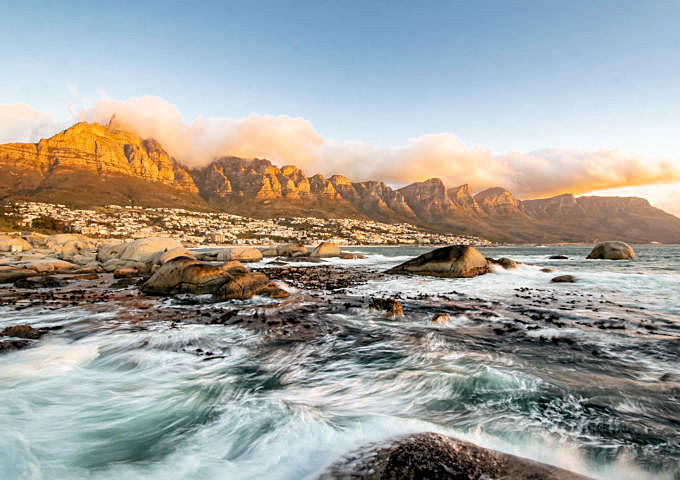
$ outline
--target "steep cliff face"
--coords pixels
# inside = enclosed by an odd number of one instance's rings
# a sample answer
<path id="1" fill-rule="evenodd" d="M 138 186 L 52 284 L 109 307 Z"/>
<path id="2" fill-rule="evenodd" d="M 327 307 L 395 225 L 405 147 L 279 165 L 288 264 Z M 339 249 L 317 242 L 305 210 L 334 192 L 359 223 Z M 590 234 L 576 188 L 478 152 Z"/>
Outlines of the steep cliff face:
<path id="1" fill-rule="evenodd" d="M 522 215 L 523 213 L 520 207 L 521 203 L 506 189 L 499 187 L 493 187 L 478 193 L 473 197 L 479 208 L 488 214 L 495 215 Z"/>
<path id="2" fill-rule="evenodd" d="M 468 184 L 448 189 L 438 177 L 417 182 L 396 190 L 379 181 L 353 182 L 341 175 L 308 177 L 303 171 L 292 165 L 278 167 L 263 159 L 220 158 L 203 167 L 188 170 L 167 154 L 160 144 L 152 139 L 143 139 L 126 131 L 127 127 L 113 118 L 108 126 L 80 123 L 50 138 L 36 143 L 19 143 L 0 145 L 0 198 L 29 199 L 83 206 L 113 203 L 223 210 L 244 215 L 266 217 L 289 216 L 348 217 L 373 219 L 385 222 L 406 222 L 441 231 L 471 233 L 498 240 L 536 242 L 567 241 L 592 241 L 597 239 L 616 238 L 632 242 L 680 242 L 680 219 L 653 207 L 644 199 L 611 197 L 577 197 L 567 194 L 545 199 L 521 201 L 501 187 L 491 188 L 473 195 Z"/>
<path id="3" fill-rule="evenodd" d="M 0 187 L 18 197 L 27 196 L 48 201 L 58 201 L 79 204 L 88 204 L 98 196 L 105 200 L 114 201 L 129 200 L 133 197 L 140 196 L 152 202 L 153 194 L 146 185 L 150 183 L 157 186 L 156 196 L 161 195 L 156 204 L 189 202 L 195 206 L 202 203 L 196 194 L 198 190 L 187 170 L 165 152 L 159 143 L 152 139 L 143 139 L 131 133 L 96 124 L 88 124 L 83 122 L 37 143 L 12 144 L 0 145 Z"/>

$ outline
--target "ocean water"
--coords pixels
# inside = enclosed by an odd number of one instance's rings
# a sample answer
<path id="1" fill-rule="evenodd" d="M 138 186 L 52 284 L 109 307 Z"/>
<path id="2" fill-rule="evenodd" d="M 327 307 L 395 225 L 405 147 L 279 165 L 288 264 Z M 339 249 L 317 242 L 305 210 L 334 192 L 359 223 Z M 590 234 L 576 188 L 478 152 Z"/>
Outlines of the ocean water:
<path id="1" fill-rule="evenodd" d="M 180 324 L 175 327 L 148 319 L 130 326 L 117 320 L 117 309 L 97 314 L 76 307 L 65 311 L 34 311 L 0 307 L 0 327 L 27 322 L 38 327 L 61 326 L 59 333 L 42 338 L 37 347 L 0 355 L 0 479 L 310 479 L 343 454 L 363 444 L 407 432 L 434 431 L 457 436 L 479 444 L 567 468 L 600 479 L 680 479 L 680 246 L 636 246 L 636 261 L 585 261 L 588 247 L 489 247 L 482 252 L 495 258 L 507 256 L 523 263 L 515 270 L 502 270 L 472 279 L 397 277 L 370 281 L 345 292 L 353 296 L 398 296 L 406 311 L 403 320 L 388 320 L 360 307 L 327 319 L 345 327 L 350 334 L 325 336 L 308 342 L 274 343 L 266 334 L 223 325 Z M 330 263 L 382 271 L 428 249 L 412 247 L 354 247 L 368 258 Z M 550 277 L 570 273 L 578 278 L 574 284 L 550 284 Z M 437 325 L 429 320 L 439 311 L 451 314 L 451 324 Z M 195 354 L 197 347 L 224 357 L 210 360 Z M 569 260 L 548 260 L 554 254 L 566 254 Z M 554 273 L 540 272 L 548 266 Z"/>

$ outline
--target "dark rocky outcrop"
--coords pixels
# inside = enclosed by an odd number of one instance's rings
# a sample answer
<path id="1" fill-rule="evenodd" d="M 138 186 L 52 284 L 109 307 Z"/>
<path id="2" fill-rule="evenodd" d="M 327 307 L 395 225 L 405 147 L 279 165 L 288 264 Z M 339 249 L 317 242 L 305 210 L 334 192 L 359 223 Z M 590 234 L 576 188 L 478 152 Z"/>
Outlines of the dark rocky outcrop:
<path id="1" fill-rule="evenodd" d="M 436 249 L 419 256 L 387 271 L 387 273 L 410 274 L 455 278 L 460 277 L 472 277 L 490 272 L 487 260 L 476 248 L 466 245 L 454 245 Z"/>
<path id="2" fill-rule="evenodd" d="M 564 255 L 553 255 L 548 257 L 550 258 L 548 259 L 555 260 L 564 260 L 568 259 L 568 257 Z"/>
<path id="3" fill-rule="evenodd" d="M 238 260 L 219 265 L 207 264 L 195 259 L 187 257 L 178 257 L 165 263 L 140 287 L 144 293 L 154 295 L 170 295 L 186 293 L 193 294 L 212 294 L 216 300 L 231 299 L 246 299 L 258 294 L 282 297 L 286 292 L 271 284 L 266 275 L 256 272 L 249 272 Z"/>
<path id="4" fill-rule="evenodd" d="M 44 333 L 34 328 L 29 325 L 25 324 L 26 325 L 18 325 L 7 327 L 0 332 L 0 336 L 5 336 L 26 339 L 36 339 L 40 338 Z"/>
<path id="5" fill-rule="evenodd" d="M 513 269 L 517 268 L 517 262 L 511 259 L 506 257 L 502 257 L 498 259 L 495 259 L 487 257 L 488 264 L 498 265 L 505 269 Z"/>
<path id="6" fill-rule="evenodd" d="M 572 275 L 561 275 L 555 277 L 551 279 L 551 282 L 556 283 L 572 283 L 576 282 L 576 278 Z"/>
<path id="7" fill-rule="evenodd" d="M 623 260 L 628 259 L 635 259 L 635 254 L 633 248 L 626 243 L 618 241 L 609 241 L 605 242 L 601 242 L 595 246 L 586 258 L 591 259 Z"/>
<path id="8" fill-rule="evenodd" d="M 55 288 L 62 287 L 68 284 L 68 280 L 47 275 L 49 276 L 35 276 L 22 278 L 14 282 L 14 286 L 18 288 L 30 289 L 33 288 Z"/>
<path id="9" fill-rule="evenodd" d="M 484 448 L 471 443 L 436 433 L 429 432 L 407 435 L 383 442 L 372 443 L 348 454 L 325 470 L 317 479 L 322 480 L 338 480 L 342 479 L 363 480 L 482 480 L 486 479 L 507 480 L 587 480 L 587 477 L 550 465 Z"/>

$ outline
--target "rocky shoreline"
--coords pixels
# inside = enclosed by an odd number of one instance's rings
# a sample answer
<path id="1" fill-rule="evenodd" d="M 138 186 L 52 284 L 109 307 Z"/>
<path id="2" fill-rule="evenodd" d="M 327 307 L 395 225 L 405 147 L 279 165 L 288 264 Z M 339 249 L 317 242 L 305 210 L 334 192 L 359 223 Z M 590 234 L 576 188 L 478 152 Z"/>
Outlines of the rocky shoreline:
<path id="1" fill-rule="evenodd" d="M 25 237 L 0 236 L 0 284 L 0 306 L 38 316 L 41 312 L 78 310 L 94 315 L 116 311 L 115 323 L 142 330 L 160 321 L 175 327 L 192 323 L 233 326 L 261 333 L 271 342 L 313 341 L 331 334 L 342 340 L 354 327 L 333 322 L 336 316 L 360 313 L 369 321 L 397 322 L 407 318 L 401 333 L 409 334 L 408 322 L 426 322 L 447 327 L 453 314 L 465 313 L 474 324 L 460 327 L 461 332 L 484 338 L 512 337 L 514 342 L 541 342 L 569 350 L 584 361 L 599 354 L 593 349 L 570 342 L 558 346 L 552 340 L 526 335 L 532 329 L 547 325 L 560 329 L 569 325 L 561 315 L 581 303 L 604 302 L 587 293 L 573 301 L 547 293 L 518 290 L 517 297 L 524 300 L 508 306 L 451 292 L 447 294 L 398 295 L 391 297 L 355 295 L 351 290 L 369 282 L 379 282 L 400 275 L 432 275 L 442 277 L 466 277 L 485 274 L 497 268 L 512 269 L 518 265 L 510 259 L 487 259 L 472 247 L 456 246 L 435 250 L 385 272 L 361 264 L 348 268 L 323 261 L 329 257 L 356 259 L 359 255 L 341 251 L 337 245 L 322 244 L 311 250 L 301 245 L 287 244 L 272 248 L 257 249 L 248 247 L 191 252 L 173 239 L 153 238 L 122 243 L 100 242 L 77 235 L 59 235 L 48 237 L 33 235 Z M 556 479 L 585 478 L 562 470 L 432 434 L 423 434 L 389 447 L 369 447 L 379 453 L 359 465 L 355 455 L 352 462 L 335 465 L 320 478 L 421 478 L 427 472 L 427 478 L 517 478 Z M 60 335 L 61 326 L 35 329 L 29 324 L 9 326 L 0 331 L 0 353 L 31 347 L 47 335 Z M 224 358 L 225 352 L 203 350 L 198 346 L 189 352 L 209 361 Z M 617 322 L 593 322 L 588 329 L 619 328 Z M 489 318 L 502 316 L 506 322 L 488 322 Z M 369 466 L 379 460 L 382 470 Z"/>

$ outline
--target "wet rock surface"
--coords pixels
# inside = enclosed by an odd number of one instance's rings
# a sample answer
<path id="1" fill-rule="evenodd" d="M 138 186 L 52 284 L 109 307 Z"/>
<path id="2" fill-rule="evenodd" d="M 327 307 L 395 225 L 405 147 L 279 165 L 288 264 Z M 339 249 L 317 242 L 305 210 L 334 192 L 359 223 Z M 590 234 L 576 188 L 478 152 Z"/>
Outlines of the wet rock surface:
<path id="1" fill-rule="evenodd" d="M 635 259 L 635 253 L 632 247 L 625 242 L 615 241 L 608 241 L 606 242 L 602 242 L 596 245 L 588 255 L 586 258 L 591 259 L 622 260 Z"/>
<path id="2" fill-rule="evenodd" d="M 487 256 L 487 260 L 489 264 L 497 265 L 507 270 L 509 269 L 513 269 L 517 268 L 517 262 L 511 259 L 506 257 L 502 257 L 498 259 L 488 258 Z"/>
<path id="3" fill-rule="evenodd" d="M 49 276 L 35 276 L 22 278 L 14 282 L 14 286 L 18 288 L 55 288 L 62 287 L 68 284 L 67 279 L 47 275 Z"/>
<path id="4" fill-rule="evenodd" d="M 384 312 L 390 317 L 397 317 L 403 315 L 404 311 L 400 302 L 393 298 L 375 298 L 371 300 L 369 307 L 372 309 Z"/>
<path id="5" fill-rule="evenodd" d="M 321 265 L 319 266 L 307 266 L 280 268 L 265 267 L 256 270 L 267 275 L 270 279 L 283 281 L 296 288 L 317 291 L 331 291 L 338 293 L 352 287 L 363 284 L 369 281 L 388 278 L 383 274 L 370 269 L 354 268 L 347 268 Z"/>
<path id="6" fill-rule="evenodd" d="M 576 277 L 572 275 L 558 275 L 560 276 L 553 277 L 551 280 L 552 283 L 572 283 L 576 282 Z"/>
<path id="7" fill-rule="evenodd" d="M 29 325 L 18 325 L 14 326 L 7 327 L 0 332 L 0 335 L 10 337 L 14 337 L 26 339 L 37 339 L 41 337 L 44 333 L 34 328 Z"/>
<path id="8" fill-rule="evenodd" d="M 319 476 L 317 480 L 344 480 L 348 479 L 375 480 L 419 480 L 423 479 L 440 480 L 484 480 L 488 479 L 509 480 L 587 480 L 587 478 L 560 468 L 488 449 L 451 437 L 435 433 L 428 432 L 404 436 L 383 442 L 372 443 L 346 455 Z"/>
<path id="9" fill-rule="evenodd" d="M 141 287 L 144 293 L 152 295 L 202 294 L 212 294 L 216 300 L 235 299 L 246 299 L 258 294 L 282 296 L 285 292 L 271 284 L 266 275 L 258 272 L 249 272 L 238 260 L 218 265 L 210 264 L 188 257 L 177 257 L 167 262 L 158 269 Z"/>
<path id="10" fill-rule="evenodd" d="M 391 269 L 386 273 L 427 275 L 432 276 L 454 278 L 459 277 L 472 277 L 490 272 L 487 259 L 475 248 L 467 245 L 454 245 L 436 249 L 419 256 Z"/>

